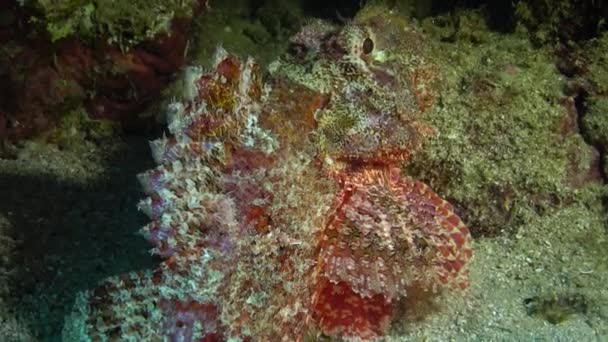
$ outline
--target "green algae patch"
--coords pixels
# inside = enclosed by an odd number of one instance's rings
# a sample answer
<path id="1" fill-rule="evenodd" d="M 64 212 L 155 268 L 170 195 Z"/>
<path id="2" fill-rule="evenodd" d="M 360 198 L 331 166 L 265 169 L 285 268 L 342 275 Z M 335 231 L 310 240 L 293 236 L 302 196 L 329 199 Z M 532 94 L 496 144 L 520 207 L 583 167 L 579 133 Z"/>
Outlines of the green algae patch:
<path id="1" fill-rule="evenodd" d="M 584 118 L 583 123 L 586 130 L 586 133 L 593 143 L 604 145 L 608 144 L 608 98 L 604 96 L 593 96 L 588 101 L 589 108 L 587 113 Z"/>
<path id="2" fill-rule="evenodd" d="M 86 150 L 91 148 L 91 144 L 102 145 L 112 145 L 112 140 L 118 135 L 119 129 L 119 124 L 108 120 L 94 120 L 89 117 L 84 108 L 80 107 L 74 109 L 69 111 L 63 115 L 55 128 L 39 137 L 40 140 L 53 144 L 62 150 L 71 150 L 77 152 L 80 150 Z"/>
<path id="3" fill-rule="evenodd" d="M 252 8 L 250 4 L 243 0 L 231 0 L 213 2 L 209 11 L 199 19 L 194 22 L 188 54 L 191 60 L 190 64 L 210 67 L 212 63 L 212 57 L 218 45 L 223 46 L 226 50 L 243 58 L 254 56 L 256 61 L 263 67 L 273 61 L 287 49 L 289 37 L 294 33 L 305 19 L 298 2 L 293 0 L 285 1 L 268 1 L 256 10 Z"/>
<path id="4" fill-rule="evenodd" d="M 606 153 L 608 145 L 608 57 L 605 55 L 608 50 L 608 34 L 605 33 L 600 37 L 586 43 L 584 47 L 587 52 L 587 58 L 589 62 L 588 71 L 588 79 L 592 88 L 586 99 L 585 104 L 587 110 L 582 121 L 584 133 L 590 142 L 596 146 L 602 153 Z M 608 165 L 604 158 L 604 175 L 608 170 Z"/>
<path id="5" fill-rule="evenodd" d="M 603 35 L 586 43 L 584 47 L 587 52 L 587 57 L 589 61 L 589 69 L 588 71 L 589 77 L 597 93 L 606 94 L 608 93 L 608 57 L 606 54 L 608 47 L 608 33 L 604 33 Z"/>
<path id="6" fill-rule="evenodd" d="M 408 172 L 428 182 L 437 192 L 447 196 L 458 208 L 475 235 L 492 235 L 503 232 L 512 232 L 536 215 L 578 199 L 576 189 L 592 179 L 576 176 L 588 174 L 597 156 L 576 131 L 576 119 L 564 104 L 563 87 L 565 81 L 555 68 L 550 51 L 533 47 L 525 34 L 501 35 L 477 28 L 464 26 L 462 30 L 476 33 L 476 39 L 455 39 L 452 43 L 437 36 L 431 48 L 429 58 L 442 69 L 443 85 L 438 103 L 422 117 L 435 127 L 439 134 L 428 142 L 422 153 L 415 156 Z M 481 21 L 470 19 L 472 13 L 467 12 L 468 20 L 460 22 L 475 24 Z"/>
<path id="7" fill-rule="evenodd" d="M 47 0 L 37 0 L 28 5 L 37 9 L 40 15 L 33 18 L 34 21 L 43 22 L 46 29 L 53 41 L 74 35 L 87 39 L 94 39 L 100 36 L 107 37 L 108 43 L 116 43 L 125 48 L 154 37 L 159 34 L 169 33 L 171 21 L 177 17 L 188 17 L 192 15 L 193 8 L 198 1 L 194 0 L 143 0 L 123 1 L 101 0 L 63 0 L 59 1 Z"/>

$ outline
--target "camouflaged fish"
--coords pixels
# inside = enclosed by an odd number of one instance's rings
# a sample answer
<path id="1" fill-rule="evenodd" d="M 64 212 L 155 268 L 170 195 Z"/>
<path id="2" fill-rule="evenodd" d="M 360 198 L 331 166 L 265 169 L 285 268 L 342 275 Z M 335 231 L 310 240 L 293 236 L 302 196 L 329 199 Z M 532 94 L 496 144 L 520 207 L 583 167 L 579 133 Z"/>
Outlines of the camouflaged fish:
<path id="1" fill-rule="evenodd" d="M 308 23 L 292 38 L 290 52 L 269 66 L 270 76 L 263 80 L 260 69 L 252 58 L 244 61 L 218 48 L 212 72 L 193 67 L 186 72 L 184 98 L 170 105 L 168 119 L 170 135 L 151 142 L 152 154 L 158 166 L 138 176 L 148 196 L 139 206 L 153 221 L 141 230 L 163 261 L 155 270 L 112 277 L 79 298 L 76 312 L 63 334 L 84 341 L 303 341 L 324 337 L 375 341 L 387 334 L 396 314 L 395 306 L 418 289 L 467 288 L 467 265 L 472 255 L 469 232 L 452 207 L 426 185 L 403 174 L 401 168 L 436 130 L 419 120 L 422 113 L 433 105 L 438 74 L 423 58 L 424 37 L 397 15 L 380 8 L 368 7 L 342 28 L 319 20 Z"/>

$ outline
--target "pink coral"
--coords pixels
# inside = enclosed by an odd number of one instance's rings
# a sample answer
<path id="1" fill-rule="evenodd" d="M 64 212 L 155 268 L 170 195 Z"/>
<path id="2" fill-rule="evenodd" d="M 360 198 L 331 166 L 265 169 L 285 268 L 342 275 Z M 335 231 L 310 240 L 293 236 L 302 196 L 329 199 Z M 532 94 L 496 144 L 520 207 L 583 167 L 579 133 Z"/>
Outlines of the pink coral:
<path id="1" fill-rule="evenodd" d="M 469 233 L 450 204 L 438 197 L 428 186 L 402 175 L 399 166 L 417 150 L 432 128 L 415 120 L 419 107 L 409 83 L 400 80 L 379 84 L 376 71 L 367 67 L 355 56 L 321 55 L 315 67 L 330 72 L 331 91 L 323 95 L 312 85 L 274 70 L 275 79 L 263 85 L 258 68 L 251 58 L 244 63 L 220 49 L 216 55 L 215 70 L 207 74 L 194 67 L 187 72 L 186 99 L 172 105 L 168 123 L 171 136 L 150 143 L 158 167 L 138 176 L 148 196 L 139 206 L 153 221 L 141 230 L 154 247 L 153 252 L 165 259 L 155 271 L 111 278 L 84 298 L 79 333 L 91 339 L 153 340 L 160 337 L 182 341 L 218 341 L 232 338 L 260 341 L 294 341 L 321 335 L 373 341 L 387 333 L 395 314 L 395 305 L 409 294 L 411 288 L 437 289 L 441 287 L 463 288 L 467 287 L 467 264 L 472 255 L 469 245 Z M 357 28 L 357 34 L 351 37 L 348 30 L 336 33 L 355 47 L 368 29 Z M 337 73 L 331 63 L 356 63 Z"/>

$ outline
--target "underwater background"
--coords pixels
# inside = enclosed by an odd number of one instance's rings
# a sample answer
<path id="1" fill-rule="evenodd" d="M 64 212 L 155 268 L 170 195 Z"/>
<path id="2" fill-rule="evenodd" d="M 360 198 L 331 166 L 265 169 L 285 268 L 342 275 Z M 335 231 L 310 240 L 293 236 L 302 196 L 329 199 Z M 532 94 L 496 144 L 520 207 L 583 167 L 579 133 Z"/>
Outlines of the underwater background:
<path id="1" fill-rule="evenodd" d="M 608 341 L 608 251 L 606 151 L 608 144 L 608 4 L 603 1 L 417 1 L 141 0 L 123 1 L 95 0 L 9 0 L 0 2 L 0 226 L 0 341 L 179 340 L 223 341 L 232 338 L 257 340 L 518 341 Z M 210 179 L 232 198 L 249 231 L 233 233 L 230 248 L 189 231 L 175 233 L 175 244 L 146 225 L 162 216 L 139 201 L 165 185 L 138 175 L 159 166 L 180 178 L 193 150 L 159 152 L 148 142 L 165 136 L 201 143 Z M 391 267 L 373 269 L 389 279 L 405 273 L 409 283 L 383 279 L 380 285 L 354 286 L 356 276 L 322 258 L 335 247 L 322 241 L 341 238 L 363 254 L 354 268 L 364 274 L 370 253 L 383 256 Z M 347 231 L 338 215 L 348 216 L 351 232 L 366 223 L 365 209 L 402 223 L 402 212 L 419 231 L 402 237 L 390 232 L 368 241 L 357 235 L 317 232 L 322 226 Z M 198 268 L 174 256 L 183 249 L 202 260 L 217 251 L 218 264 L 201 267 L 228 273 L 232 279 L 222 284 L 235 293 L 203 295 L 218 298 L 211 308 L 194 299 L 218 283 L 209 275 L 187 274 Z M 334 320 L 317 304 L 324 299 L 333 308 L 348 305 L 324 290 L 328 283 L 375 308 L 354 319 Z M 219 114 L 192 131 L 188 114 L 198 100 Z M 137 279 L 149 279 L 160 291 L 143 292 L 152 302 L 139 299 Z M 221 142 L 231 152 L 218 158 L 208 142 Z M 262 288 L 274 276 L 294 289 Z M 220 227 L 233 217 L 210 209 Z M 244 118 L 226 119 L 222 113 L 237 113 L 245 106 Z M 197 194 L 205 181 L 191 176 Z M 155 283 L 157 274 L 177 281 Z M 251 185 L 238 177 L 251 172 Z M 208 207 L 226 205 L 214 197 Z M 296 264 L 281 269 L 285 258 Z M 244 103 L 242 85 L 250 86 Z M 248 154 L 252 145 L 264 153 Z M 269 175 L 255 177 L 264 166 Z"/>

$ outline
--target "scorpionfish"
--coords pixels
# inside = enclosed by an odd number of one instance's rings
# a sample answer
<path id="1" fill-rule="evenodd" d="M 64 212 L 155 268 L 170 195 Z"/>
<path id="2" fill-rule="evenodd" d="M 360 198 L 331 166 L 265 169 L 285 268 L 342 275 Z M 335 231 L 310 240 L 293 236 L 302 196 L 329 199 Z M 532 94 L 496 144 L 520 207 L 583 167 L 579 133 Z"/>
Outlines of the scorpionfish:
<path id="1" fill-rule="evenodd" d="M 183 76 L 184 97 L 169 106 L 167 117 L 169 135 L 151 142 L 152 155 L 158 166 L 137 176 L 148 196 L 138 207 L 152 219 L 141 231 L 162 261 L 156 269 L 112 277 L 77 299 L 76 311 L 63 333 L 92 341 L 298 341 L 331 338 L 362 341 L 378 340 L 387 335 L 398 311 L 396 306 L 416 290 L 464 289 L 468 286 L 467 267 L 472 256 L 469 231 L 449 204 L 426 185 L 405 175 L 402 168 L 436 130 L 419 118 L 434 104 L 439 76 L 435 68 L 424 60 L 424 37 L 401 17 L 382 8 L 368 7 L 352 21 L 340 26 L 319 20 L 309 22 L 291 39 L 288 53 L 269 65 L 266 78 L 253 58 L 242 60 L 218 47 L 211 70 L 190 66 Z"/>

